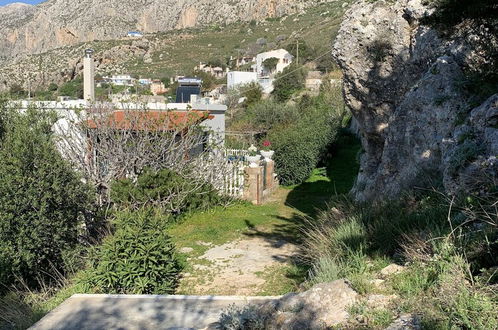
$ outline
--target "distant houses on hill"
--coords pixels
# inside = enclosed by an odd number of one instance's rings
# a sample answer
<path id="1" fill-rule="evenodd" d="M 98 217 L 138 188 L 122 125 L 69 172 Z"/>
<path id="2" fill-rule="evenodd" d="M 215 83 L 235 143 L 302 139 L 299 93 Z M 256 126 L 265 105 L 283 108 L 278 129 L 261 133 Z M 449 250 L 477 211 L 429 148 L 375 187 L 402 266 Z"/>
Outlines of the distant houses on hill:
<path id="1" fill-rule="evenodd" d="M 210 65 L 201 62 L 199 65 L 194 68 L 194 72 L 202 72 L 207 73 L 218 79 L 220 79 L 226 77 L 226 72 L 227 74 L 228 69 L 223 69 L 222 67 L 216 66 L 214 67 Z"/>
<path id="2" fill-rule="evenodd" d="M 258 83 L 261 87 L 264 93 L 271 93 L 273 90 L 273 82 L 276 74 L 280 73 L 293 62 L 294 56 L 284 49 L 280 49 L 258 54 L 257 56 L 252 58 L 246 57 L 239 60 L 231 59 L 235 63 L 244 63 L 244 65 L 251 64 L 248 62 L 251 58 L 253 63 L 250 67 L 250 71 L 231 71 L 227 73 L 227 89 L 233 89 L 251 83 Z"/>
<path id="3" fill-rule="evenodd" d="M 130 31 L 127 33 L 127 37 L 135 38 L 139 38 L 143 37 L 143 33 L 142 33 L 138 31 Z"/>

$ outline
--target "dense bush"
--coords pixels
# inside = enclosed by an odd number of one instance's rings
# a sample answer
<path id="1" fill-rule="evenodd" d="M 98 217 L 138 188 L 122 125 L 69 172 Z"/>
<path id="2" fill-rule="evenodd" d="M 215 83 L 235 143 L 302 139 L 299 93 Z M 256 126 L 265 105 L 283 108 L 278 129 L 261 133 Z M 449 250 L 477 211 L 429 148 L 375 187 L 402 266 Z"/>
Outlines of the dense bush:
<path id="1" fill-rule="evenodd" d="M 254 129 L 268 131 L 277 126 L 295 122 L 300 118 L 299 110 L 296 106 L 288 105 L 270 100 L 266 100 L 255 104 L 250 107 L 245 111 L 244 115 L 253 125 Z"/>
<path id="2" fill-rule="evenodd" d="M 58 94 L 62 96 L 68 96 L 72 98 L 79 99 L 83 99 L 83 78 L 81 77 L 77 77 L 77 78 L 71 81 L 69 81 L 65 83 L 59 87 Z"/>
<path id="3" fill-rule="evenodd" d="M 140 175 L 136 181 L 129 179 L 125 179 L 114 182 L 111 187 L 111 200 L 121 206 L 135 208 L 140 208 L 146 206 L 160 207 L 164 210 L 178 214 L 199 209 L 205 209 L 218 204 L 221 202 L 221 198 L 211 185 L 197 182 L 193 182 L 168 169 L 163 169 L 157 172 L 149 170 Z"/>
<path id="4" fill-rule="evenodd" d="M 167 221 L 164 217 L 156 214 L 150 209 L 133 212 L 120 212 L 115 219 L 116 232 L 104 240 L 102 245 L 95 250 L 91 258 L 90 267 L 85 280 L 95 291 L 106 293 L 151 294 L 166 294 L 173 293 L 181 268 L 176 256 L 174 246 L 165 229 Z"/>
<path id="5" fill-rule="evenodd" d="M 243 106 L 247 108 L 248 107 L 262 100 L 262 89 L 260 85 L 256 83 L 251 83 L 245 85 L 241 87 L 240 92 L 240 96 L 244 97 L 245 99 L 243 103 Z"/>
<path id="6" fill-rule="evenodd" d="M 300 39 L 298 40 L 290 43 L 284 48 L 288 51 L 293 55 L 296 61 L 297 61 L 297 56 L 299 51 L 299 63 L 303 64 L 313 60 L 317 53 L 316 50 L 309 46 L 304 40 Z"/>
<path id="7" fill-rule="evenodd" d="M 276 69 L 278 62 L 279 64 L 279 59 L 274 57 L 270 57 L 272 58 L 268 58 L 263 61 L 263 67 L 267 69 L 270 72 L 274 71 Z"/>
<path id="8" fill-rule="evenodd" d="M 301 118 L 297 121 L 288 125 L 283 125 L 269 132 L 267 139 L 270 141 L 275 152 L 274 158 L 278 175 L 281 183 L 285 185 L 290 185 L 304 182 L 309 176 L 314 168 L 318 165 L 322 155 L 327 148 L 334 140 L 341 124 L 342 116 L 329 110 L 327 105 L 317 100 L 307 109 L 301 109 Z"/>
<path id="9" fill-rule="evenodd" d="M 78 229 L 89 206 L 90 197 L 88 187 L 83 184 L 67 162 L 62 159 L 54 144 L 51 129 L 56 117 L 52 113 L 30 110 L 23 114 L 19 113 L 15 110 L 1 110 L 0 118 L 3 133 L 0 139 L 0 282 L 4 286 L 19 278 L 30 285 L 36 284 L 38 280 L 46 278 L 55 270 L 64 272 L 63 253 L 72 248 L 78 243 Z"/>

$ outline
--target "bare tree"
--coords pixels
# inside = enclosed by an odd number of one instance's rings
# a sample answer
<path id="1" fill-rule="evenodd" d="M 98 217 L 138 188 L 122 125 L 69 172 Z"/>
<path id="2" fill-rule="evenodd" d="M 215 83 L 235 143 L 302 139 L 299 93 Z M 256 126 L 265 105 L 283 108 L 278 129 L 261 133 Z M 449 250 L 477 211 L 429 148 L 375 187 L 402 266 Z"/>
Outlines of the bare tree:
<path id="1" fill-rule="evenodd" d="M 162 199 L 156 203 L 174 213 L 183 199 L 194 192 L 199 191 L 209 183 L 218 188 L 223 185 L 221 181 L 230 166 L 217 145 L 213 145 L 210 133 L 200 124 L 210 116 L 206 111 L 151 111 L 137 105 L 131 105 L 129 109 L 117 110 L 111 104 L 97 104 L 84 111 L 69 111 L 57 124 L 55 129 L 58 137 L 58 146 L 62 153 L 82 174 L 85 180 L 95 186 L 101 205 L 109 200 L 110 186 L 114 180 L 129 178 L 135 180 L 146 168 L 155 171 L 167 168 L 184 178 L 185 187 L 177 187 L 167 194 L 162 194 Z"/>

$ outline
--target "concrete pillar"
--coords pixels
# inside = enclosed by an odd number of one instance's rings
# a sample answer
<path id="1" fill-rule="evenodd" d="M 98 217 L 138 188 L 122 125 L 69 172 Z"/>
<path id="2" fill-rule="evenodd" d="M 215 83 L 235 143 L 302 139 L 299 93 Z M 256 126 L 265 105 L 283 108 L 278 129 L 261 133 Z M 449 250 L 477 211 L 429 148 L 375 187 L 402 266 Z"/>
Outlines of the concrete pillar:
<path id="1" fill-rule="evenodd" d="M 91 102 L 95 102 L 95 66 L 93 56 L 93 50 L 88 48 L 85 52 L 85 56 L 83 61 L 84 67 L 84 75 L 83 79 L 84 83 L 84 100 Z"/>
<path id="2" fill-rule="evenodd" d="M 262 165 L 254 168 L 248 167 L 245 168 L 245 172 L 246 178 L 244 192 L 244 199 L 256 205 L 261 204 L 263 200 L 263 173 L 264 171 Z"/>

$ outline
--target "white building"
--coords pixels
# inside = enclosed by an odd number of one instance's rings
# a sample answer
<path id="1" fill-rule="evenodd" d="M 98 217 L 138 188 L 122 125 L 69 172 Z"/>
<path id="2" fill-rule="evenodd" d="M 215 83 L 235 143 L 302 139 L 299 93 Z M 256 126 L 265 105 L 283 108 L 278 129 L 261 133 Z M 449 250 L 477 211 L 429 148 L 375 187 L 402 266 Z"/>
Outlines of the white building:
<path id="1" fill-rule="evenodd" d="M 258 78 L 264 78 L 268 77 L 272 78 L 276 74 L 281 72 L 288 66 L 293 62 L 294 56 L 284 49 L 279 49 L 277 50 L 261 53 L 256 56 L 256 63 L 252 66 L 253 70 L 258 74 Z M 271 58 L 275 58 L 278 60 L 274 69 L 269 69 L 264 66 L 264 61 Z"/>
<path id="2" fill-rule="evenodd" d="M 257 73 L 255 72 L 234 71 L 230 71 L 227 75 L 227 86 L 228 90 L 252 83 L 257 83 L 258 81 Z"/>
<path id="3" fill-rule="evenodd" d="M 127 37 L 135 38 L 139 38 L 143 37 L 143 34 L 141 32 L 137 31 L 131 31 L 127 33 Z"/>
<path id="4" fill-rule="evenodd" d="M 129 75 L 118 75 L 114 76 L 108 77 L 103 77 L 104 81 L 116 86 L 134 86 L 136 81 L 137 80 L 133 78 Z"/>

